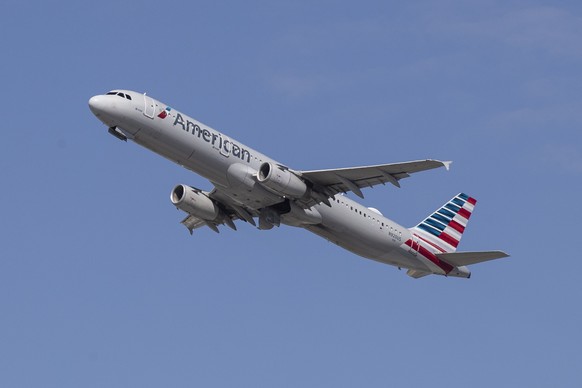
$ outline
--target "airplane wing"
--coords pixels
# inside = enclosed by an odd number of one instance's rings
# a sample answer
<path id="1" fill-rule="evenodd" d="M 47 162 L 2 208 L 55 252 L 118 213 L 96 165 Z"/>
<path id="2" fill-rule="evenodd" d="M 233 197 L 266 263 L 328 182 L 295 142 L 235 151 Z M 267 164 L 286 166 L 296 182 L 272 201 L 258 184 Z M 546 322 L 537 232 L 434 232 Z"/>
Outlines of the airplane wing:
<path id="1" fill-rule="evenodd" d="M 410 176 L 410 174 L 435 168 L 444 167 L 448 170 L 452 162 L 448 161 L 428 160 L 421 160 L 399 163 L 336 169 L 305 171 L 297 171 L 298 174 L 313 183 L 316 190 L 330 196 L 343 192 L 351 191 L 360 197 L 364 198 L 360 188 L 371 187 L 380 184 L 391 183 L 400 188 L 399 180 Z"/>
<path id="2" fill-rule="evenodd" d="M 484 251 L 480 252 L 463 252 L 441 253 L 436 254 L 437 258 L 441 259 L 446 262 L 457 267 L 469 265 L 491 260 L 508 257 L 509 256 L 507 253 L 500 251 Z"/>
<path id="3" fill-rule="evenodd" d="M 440 167 L 449 168 L 451 162 L 444 162 L 436 160 L 423 160 L 400 163 L 324 170 L 304 171 L 294 171 L 294 173 L 302 177 L 313 185 L 313 190 L 310 197 L 299 201 L 302 206 L 309 207 L 322 202 L 328 204 L 328 198 L 340 192 L 351 191 L 363 198 L 360 188 L 369 187 L 389 182 L 400 188 L 399 180 L 407 177 L 413 173 Z M 223 188 L 215 187 L 211 192 L 205 194 L 219 206 L 223 217 L 214 221 L 206 221 L 190 214 L 181 223 L 192 233 L 194 229 L 207 226 L 217 233 L 219 225 L 225 224 L 236 231 L 236 227 L 233 221 L 240 219 L 256 226 L 253 217 L 259 216 L 259 209 L 250 208 L 237 205 Z"/>

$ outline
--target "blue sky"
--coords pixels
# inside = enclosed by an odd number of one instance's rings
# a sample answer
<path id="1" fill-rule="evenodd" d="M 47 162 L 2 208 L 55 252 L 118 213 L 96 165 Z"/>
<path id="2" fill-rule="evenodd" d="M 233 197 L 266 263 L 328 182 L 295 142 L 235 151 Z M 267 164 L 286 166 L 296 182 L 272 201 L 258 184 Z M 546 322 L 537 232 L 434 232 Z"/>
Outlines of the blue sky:
<path id="1" fill-rule="evenodd" d="M 473 1 L 400 2 L 264 1 L 232 2 L 4 2 L 0 16 L 3 119 L 0 152 L 3 188 L 0 192 L 0 387 L 93 387 L 370 386 L 575 387 L 582 381 L 579 235 L 582 189 L 582 9 L 577 2 Z M 366 190 L 365 204 L 410 227 L 461 190 L 479 201 L 460 248 L 464 250 L 504 249 L 512 258 L 475 266 L 471 280 L 437 277 L 414 280 L 395 268 L 359 258 L 304 231 L 287 227 L 266 232 L 241 223 L 238 232 L 199 230 L 191 237 L 179 223 L 183 215 L 169 203 L 169 191 L 179 182 L 210 190 L 209 182 L 131 143 L 123 143 L 113 138 L 87 108 L 87 99 L 116 87 L 145 92 L 296 169 L 333 168 L 431 158 L 454 161 L 451 171 L 428 171 L 403 181 L 401 190 L 390 186 Z"/>

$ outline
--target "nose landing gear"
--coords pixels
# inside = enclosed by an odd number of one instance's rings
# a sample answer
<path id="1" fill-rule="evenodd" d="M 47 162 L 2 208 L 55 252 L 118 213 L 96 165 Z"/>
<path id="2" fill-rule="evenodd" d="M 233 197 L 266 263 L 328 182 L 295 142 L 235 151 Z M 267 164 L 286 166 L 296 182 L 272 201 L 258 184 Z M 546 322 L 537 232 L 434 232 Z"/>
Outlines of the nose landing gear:
<path id="1" fill-rule="evenodd" d="M 120 132 L 116 126 L 115 126 L 108 128 L 108 133 L 109 133 L 119 139 L 126 142 L 127 141 L 127 137 L 122 133 Z"/>

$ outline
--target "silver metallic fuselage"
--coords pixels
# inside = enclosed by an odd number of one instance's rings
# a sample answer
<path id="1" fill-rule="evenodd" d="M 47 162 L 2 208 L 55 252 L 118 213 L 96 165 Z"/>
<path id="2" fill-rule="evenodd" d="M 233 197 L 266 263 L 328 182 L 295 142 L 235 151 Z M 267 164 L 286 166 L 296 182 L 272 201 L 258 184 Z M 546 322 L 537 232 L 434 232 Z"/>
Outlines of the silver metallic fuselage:
<path id="1" fill-rule="evenodd" d="M 115 95 L 100 95 L 92 97 L 89 102 L 90 109 L 107 127 L 116 128 L 120 135 L 206 178 L 228 195 L 229 199 L 235 205 L 257 210 L 281 202 L 282 198 L 257 183 L 256 173 L 263 162 L 279 163 L 263 154 L 238 142 L 202 123 L 148 96 L 130 91 L 119 91 L 132 96 L 131 100 Z M 313 210 L 321 215 L 321 223 L 309 225 L 299 225 L 282 217 L 282 222 L 294 226 L 300 226 L 360 256 L 396 266 L 444 274 L 441 268 L 421 258 L 404 243 L 411 238 L 411 231 L 341 194 L 330 198 L 330 206 L 320 203 L 313 206 Z"/>

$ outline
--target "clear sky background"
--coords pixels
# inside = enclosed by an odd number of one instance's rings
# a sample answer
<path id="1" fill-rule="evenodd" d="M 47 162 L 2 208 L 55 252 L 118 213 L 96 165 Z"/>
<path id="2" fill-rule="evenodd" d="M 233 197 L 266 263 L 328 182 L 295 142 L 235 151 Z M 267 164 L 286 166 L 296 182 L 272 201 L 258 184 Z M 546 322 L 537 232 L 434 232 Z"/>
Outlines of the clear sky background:
<path id="1" fill-rule="evenodd" d="M 2 87 L 0 225 L 0 387 L 378 387 L 401 386 L 476 387 L 579 387 L 582 382 L 580 225 L 582 188 L 582 7 L 575 1 L 448 1 L 138 2 L 45 2 L 3 1 L 0 15 Z M 401 190 L 389 185 L 366 190 L 364 203 L 403 225 L 411 227 L 458 192 L 465 191 L 479 200 L 460 250 L 503 249 L 511 258 L 473 266 L 471 280 L 433 276 L 415 280 L 393 267 L 362 259 L 302 230 L 287 227 L 263 232 L 239 221 L 239 231 L 200 229 L 191 237 L 179 221 L 185 216 L 170 204 L 169 192 L 179 182 L 210 190 L 209 182 L 138 146 L 116 140 L 88 110 L 88 98 L 119 87 L 147 93 L 295 169 L 334 168 L 432 158 L 455 161 L 451 168 L 420 173 L 402 182 Z"/>

